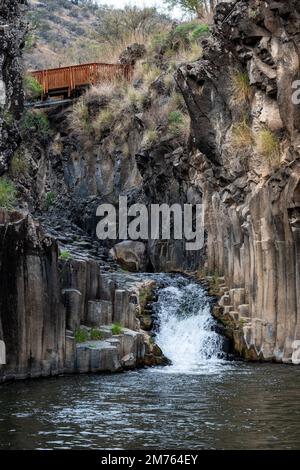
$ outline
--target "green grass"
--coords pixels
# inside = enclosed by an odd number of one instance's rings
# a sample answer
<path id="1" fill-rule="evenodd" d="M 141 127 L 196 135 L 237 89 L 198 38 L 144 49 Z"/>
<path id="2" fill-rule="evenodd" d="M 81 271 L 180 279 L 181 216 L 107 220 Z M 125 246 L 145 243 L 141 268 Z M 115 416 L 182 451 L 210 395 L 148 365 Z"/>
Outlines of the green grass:
<path id="1" fill-rule="evenodd" d="M 171 136 L 179 138 L 186 140 L 189 134 L 190 126 L 190 120 L 189 116 L 188 116 L 177 110 L 178 111 L 173 111 L 169 113 L 168 120 L 168 132 Z"/>
<path id="2" fill-rule="evenodd" d="M 247 71 L 234 71 L 231 75 L 231 82 L 232 94 L 233 94 L 232 98 L 232 102 L 237 105 L 241 106 L 250 101 L 252 96 L 252 89 L 250 83 L 249 77 Z"/>
<path id="3" fill-rule="evenodd" d="M 14 184 L 9 179 L 5 177 L 1 177 L 0 180 L 0 207 L 3 208 L 7 209 L 11 209 L 16 201 L 16 196 L 17 192 Z"/>
<path id="4" fill-rule="evenodd" d="M 52 207 L 55 202 L 56 198 L 56 194 L 52 191 L 50 191 L 46 193 L 45 200 L 46 209 L 49 210 L 51 206 Z"/>
<path id="5" fill-rule="evenodd" d="M 72 259 L 72 257 L 71 253 L 67 250 L 61 250 L 59 257 L 59 259 L 63 261 L 67 261 L 71 259 Z"/>
<path id="6" fill-rule="evenodd" d="M 89 340 L 89 336 L 87 331 L 83 329 L 79 328 L 75 330 L 75 335 L 74 335 L 76 343 L 83 343 Z"/>
<path id="7" fill-rule="evenodd" d="M 114 114 L 112 110 L 110 109 L 105 109 L 101 111 L 93 122 L 92 124 L 96 135 L 97 136 L 101 137 L 105 132 L 109 131 L 113 123 L 114 119 Z"/>
<path id="8" fill-rule="evenodd" d="M 46 114 L 41 111 L 33 110 L 24 112 L 21 122 L 21 130 L 24 138 L 28 137 L 28 135 L 32 135 L 44 140 L 48 140 L 51 135 L 51 131 L 49 122 Z"/>
<path id="9" fill-rule="evenodd" d="M 24 86 L 25 94 L 28 99 L 35 99 L 40 98 L 43 92 L 43 88 L 40 84 L 35 78 L 30 75 L 26 75 L 24 79 Z"/>
<path id="10" fill-rule="evenodd" d="M 196 40 L 198 39 L 205 34 L 209 33 L 210 29 L 208 25 L 207 24 L 191 23 L 186 23 L 184 24 L 178 25 L 175 29 L 175 33 L 179 34 L 179 35 L 184 37 L 188 37 L 191 39 Z"/>
<path id="11" fill-rule="evenodd" d="M 122 325 L 119 323 L 115 323 L 114 325 L 113 323 L 111 330 L 113 335 L 118 335 L 122 333 L 123 329 L 122 330 Z"/>
<path id="12" fill-rule="evenodd" d="M 169 124 L 173 124 L 177 125 L 178 124 L 182 124 L 184 120 L 184 115 L 178 110 L 176 110 L 169 113 L 168 120 Z"/>
<path id="13" fill-rule="evenodd" d="M 92 328 L 90 334 L 90 338 L 91 340 L 100 341 L 103 337 L 103 336 L 100 330 L 96 329 L 97 328 Z"/>
<path id="14" fill-rule="evenodd" d="M 280 145 L 279 140 L 275 134 L 271 130 L 264 128 L 257 133 L 255 137 L 256 149 L 259 154 L 265 158 L 271 163 L 278 163 L 280 158 Z"/>
<path id="15" fill-rule="evenodd" d="M 240 122 L 235 124 L 232 129 L 232 133 L 231 142 L 235 150 L 249 148 L 252 146 L 253 142 L 253 138 L 252 131 L 246 120 L 244 120 Z"/>

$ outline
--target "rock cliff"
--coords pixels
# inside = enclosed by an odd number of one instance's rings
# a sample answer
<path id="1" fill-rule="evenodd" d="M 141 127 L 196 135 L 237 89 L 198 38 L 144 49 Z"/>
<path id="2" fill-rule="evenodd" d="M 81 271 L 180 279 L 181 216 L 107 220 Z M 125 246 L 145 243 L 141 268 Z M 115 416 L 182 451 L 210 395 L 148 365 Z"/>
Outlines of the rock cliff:
<path id="1" fill-rule="evenodd" d="M 24 40 L 26 27 L 25 22 L 21 13 L 21 7 L 24 1 L 19 1 L 1 0 L 0 5 L 0 175 L 4 173 L 8 168 L 9 162 L 20 141 L 17 128 L 16 123 L 20 118 L 23 107 L 23 87 L 22 83 L 23 77 L 23 68 L 21 58 L 21 51 L 24 44 Z"/>
<path id="2" fill-rule="evenodd" d="M 191 65 L 180 67 L 177 73 L 177 80 L 184 96 L 192 119 L 192 132 L 197 152 L 191 157 L 198 169 L 193 179 L 202 192 L 206 209 L 207 251 L 205 270 L 210 274 L 225 276 L 222 290 L 221 309 L 216 309 L 218 315 L 233 331 L 237 350 L 247 358 L 299 363 L 300 338 L 299 271 L 299 199 L 300 189 L 299 128 L 300 106 L 293 103 L 292 96 L 295 90 L 295 81 L 299 78 L 300 16 L 299 1 L 257 1 L 253 0 L 221 4 L 216 11 L 214 37 L 204 45 L 203 59 Z"/>

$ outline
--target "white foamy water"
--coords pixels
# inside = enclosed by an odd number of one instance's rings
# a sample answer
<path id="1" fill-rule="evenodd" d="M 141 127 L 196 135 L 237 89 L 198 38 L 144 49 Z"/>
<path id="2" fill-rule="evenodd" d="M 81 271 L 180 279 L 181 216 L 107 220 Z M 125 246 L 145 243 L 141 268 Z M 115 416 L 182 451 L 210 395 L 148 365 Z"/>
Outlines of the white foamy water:
<path id="1" fill-rule="evenodd" d="M 224 361 L 222 359 L 224 355 L 222 349 L 223 339 L 215 330 L 216 323 L 211 314 L 211 307 L 209 302 L 209 298 L 205 290 L 198 283 L 191 283 L 188 279 L 181 277 L 176 277 L 171 281 L 167 280 L 173 284 L 159 290 L 159 297 L 155 307 L 158 324 L 158 332 L 156 337 L 156 341 L 165 355 L 172 363 L 172 365 L 161 369 L 161 372 L 170 373 L 198 373 L 217 372 Z"/>

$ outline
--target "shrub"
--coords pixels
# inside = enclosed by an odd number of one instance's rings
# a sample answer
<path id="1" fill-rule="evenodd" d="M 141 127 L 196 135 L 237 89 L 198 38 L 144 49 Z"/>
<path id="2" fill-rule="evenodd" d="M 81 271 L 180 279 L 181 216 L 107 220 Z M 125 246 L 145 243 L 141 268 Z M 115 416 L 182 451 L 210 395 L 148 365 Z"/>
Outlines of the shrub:
<path id="1" fill-rule="evenodd" d="M 113 335 L 118 335 L 122 333 L 123 329 L 122 330 L 122 325 L 119 323 L 115 323 L 114 325 L 113 323 L 111 330 Z"/>
<path id="2" fill-rule="evenodd" d="M 232 130 L 232 134 L 231 141 L 232 145 L 235 149 L 242 148 L 242 149 L 251 147 L 253 143 L 253 138 L 252 131 L 248 124 L 246 120 L 243 121 L 234 125 Z"/>
<path id="3" fill-rule="evenodd" d="M 46 193 L 45 200 L 46 209 L 49 210 L 51 206 L 55 203 L 56 198 L 56 194 L 52 191 L 50 191 Z"/>
<path id="4" fill-rule="evenodd" d="M 145 147 L 151 146 L 157 143 L 159 137 L 158 133 L 156 129 L 149 129 L 145 131 L 143 139 L 142 146 L 147 146 Z"/>
<path id="5" fill-rule="evenodd" d="M 84 100 L 82 98 L 76 102 L 73 106 L 72 111 L 70 115 L 68 120 L 69 120 L 70 127 L 78 133 L 88 133 L 90 130 L 90 122 L 88 108 Z"/>
<path id="6" fill-rule="evenodd" d="M 61 250 L 59 257 L 60 260 L 65 261 L 70 261 L 68 260 L 72 259 L 72 257 L 71 253 L 67 250 Z"/>
<path id="7" fill-rule="evenodd" d="M 255 140 L 257 152 L 262 156 L 267 159 L 272 163 L 277 163 L 280 158 L 280 145 L 279 141 L 277 137 L 273 132 L 266 128 L 259 131 L 256 135 Z"/>
<path id="8" fill-rule="evenodd" d="M 185 110 L 186 108 L 186 104 L 182 94 L 174 91 L 171 95 L 170 98 L 170 108 L 172 109 Z"/>
<path id="9" fill-rule="evenodd" d="M 154 65 L 149 62 L 139 62 L 135 68 L 135 71 L 134 76 L 135 80 L 142 80 L 143 83 L 148 86 L 152 84 L 161 74 L 162 73 L 160 68 Z"/>
<path id="10" fill-rule="evenodd" d="M 197 40 L 204 35 L 210 32 L 210 29 L 208 25 L 206 24 L 198 24 L 200 25 L 196 25 L 196 26 L 191 33 L 191 37 L 193 40 Z"/>
<path id="11" fill-rule="evenodd" d="M 74 335 L 76 343 L 83 343 L 87 341 L 88 341 L 89 337 L 88 332 L 86 330 L 79 328 L 75 330 L 75 335 Z"/>
<path id="12" fill-rule="evenodd" d="M 24 152 L 20 150 L 16 152 L 15 153 L 10 163 L 10 174 L 14 177 L 18 177 L 26 175 L 28 172 L 29 166 L 28 161 Z"/>
<path id="13" fill-rule="evenodd" d="M 184 60 L 187 62 L 192 62 L 198 60 L 202 57 L 203 53 L 203 49 L 202 49 L 201 45 L 197 44 L 198 43 L 193 43 L 185 53 L 185 55 Z"/>
<path id="14" fill-rule="evenodd" d="M 182 124 L 184 117 L 182 113 L 180 111 L 176 110 L 177 111 L 171 111 L 168 118 L 168 122 L 171 124 Z"/>
<path id="15" fill-rule="evenodd" d="M 102 137 L 103 133 L 107 132 L 111 127 L 113 123 L 114 119 L 114 114 L 111 109 L 107 108 L 102 110 L 95 119 L 92 124 L 94 130 L 96 134 Z"/>
<path id="16" fill-rule="evenodd" d="M 172 111 L 169 115 L 168 121 L 169 123 L 168 127 L 168 131 L 171 136 L 181 138 L 185 140 L 189 135 L 190 129 L 190 121 L 189 116 L 186 115 L 179 111 Z"/>
<path id="17" fill-rule="evenodd" d="M 41 97 L 41 96 L 43 92 L 43 88 L 40 84 L 33 76 L 29 75 L 26 75 L 24 79 L 24 86 L 25 94 L 28 99 L 35 99 Z"/>
<path id="18" fill-rule="evenodd" d="M 128 105 L 133 106 L 144 108 L 147 105 L 148 101 L 148 95 L 145 89 L 134 89 L 133 87 L 129 87 L 126 94 L 125 101 L 125 107 L 126 105 L 126 101 Z"/>
<path id="19" fill-rule="evenodd" d="M 90 334 L 90 339 L 93 340 L 97 341 L 101 340 L 103 336 L 100 330 L 96 329 L 97 328 L 92 328 Z"/>
<path id="20" fill-rule="evenodd" d="M 17 193 L 16 189 L 14 185 L 10 180 L 5 177 L 1 177 L 0 180 L 0 207 L 7 209 L 11 209 L 13 206 L 16 200 L 16 193 Z"/>
<path id="21" fill-rule="evenodd" d="M 25 138 L 29 136 L 27 135 L 33 133 L 39 138 L 47 140 L 51 135 L 51 131 L 48 119 L 44 112 L 35 110 L 26 111 L 23 115 L 21 122 L 21 130 Z"/>
<path id="22" fill-rule="evenodd" d="M 246 71 L 240 72 L 242 71 L 236 71 L 231 74 L 231 86 L 233 95 L 232 99 L 233 103 L 238 105 L 242 105 L 249 101 L 250 101 L 252 94 L 252 90 L 249 79 L 248 73 Z"/>

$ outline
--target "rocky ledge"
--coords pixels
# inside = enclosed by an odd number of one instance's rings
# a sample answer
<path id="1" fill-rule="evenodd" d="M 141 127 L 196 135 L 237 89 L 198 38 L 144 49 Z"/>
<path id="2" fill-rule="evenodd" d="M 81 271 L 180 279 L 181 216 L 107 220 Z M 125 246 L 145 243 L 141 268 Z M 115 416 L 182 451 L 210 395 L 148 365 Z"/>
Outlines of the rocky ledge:
<path id="1" fill-rule="evenodd" d="M 141 321 L 147 297 L 155 287 L 154 282 L 147 280 L 130 278 L 126 279 L 126 274 L 102 273 L 100 264 L 96 260 L 71 259 L 65 261 L 59 258 L 59 249 L 56 241 L 42 230 L 41 225 L 25 212 L 10 212 L 0 211 L 0 283 L 2 291 L 7 293 L 0 296 L 0 381 L 72 373 L 116 371 L 148 365 L 164 364 L 165 360 L 160 350 L 154 343 L 149 333 L 141 329 Z"/>

